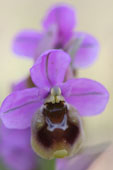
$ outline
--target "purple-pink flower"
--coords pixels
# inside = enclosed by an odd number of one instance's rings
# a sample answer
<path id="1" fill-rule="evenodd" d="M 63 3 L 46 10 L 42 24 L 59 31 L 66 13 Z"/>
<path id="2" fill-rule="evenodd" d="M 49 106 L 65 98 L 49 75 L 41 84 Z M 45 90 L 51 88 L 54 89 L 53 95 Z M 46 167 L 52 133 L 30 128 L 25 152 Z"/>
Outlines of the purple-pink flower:
<path id="1" fill-rule="evenodd" d="M 36 164 L 36 157 L 32 150 L 30 143 L 30 128 L 24 129 L 26 130 L 10 129 L 6 128 L 3 124 L 1 124 L 0 129 L 0 157 L 3 161 L 5 165 L 8 169 L 15 170 L 33 170 L 35 168 Z"/>
<path id="2" fill-rule="evenodd" d="M 72 67 L 72 69 L 76 69 L 89 66 L 90 65 L 95 61 L 98 55 L 99 49 L 99 45 L 96 39 L 91 35 L 87 33 L 83 32 L 77 32 L 79 31 L 74 32 L 74 28 L 76 28 L 77 22 L 75 10 L 71 7 L 67 5 L 56 5 L 56 6 L 49 10 L 49 11 L 45 16 L 42 23 L 43 27 L 43 31 L 41 33 L 34 30 L 25 30 L 18 33 L 15 38 L 13 42 L 13 50 L 17 55 L 24 56 L 31 58 L 35 60 L 45 51 L 49 49 L 62 49 L 67 52 L 68 52 L 72 59 L 72 63 L 70 63 Z"/>
<path id="3" fill-rule="evenodd" d="M 18 90 L 9 95 L 3 102 L 0 110 L 2 122 L 9 128 L 25 129 L 31 126 L 32 130 L 32 146 L 36 152 L 40 155 L 45 158 L 51 159 L 55 157 L 60 157 L 71 156 L 77 152 L 78 145 L 81 143 L 83 135 L 83 130 L 82 123 L 79 116 L 91 116 L 96 115 L 102 112 L 105 108 L 108 101 L 109 97 L 108 91 L 99 83 L 93 80 L 83 78 L 73 79 L 68 80 L 64 82 L 66 72 L 70 64 L 71 60 L 70 56 L 65 52 L 61 50 L 49 50 L 41 55 L 37 60 L 33 66 L 30 71 L 32 80 L 36 87 L 26 89 L 18 91 Z"/>

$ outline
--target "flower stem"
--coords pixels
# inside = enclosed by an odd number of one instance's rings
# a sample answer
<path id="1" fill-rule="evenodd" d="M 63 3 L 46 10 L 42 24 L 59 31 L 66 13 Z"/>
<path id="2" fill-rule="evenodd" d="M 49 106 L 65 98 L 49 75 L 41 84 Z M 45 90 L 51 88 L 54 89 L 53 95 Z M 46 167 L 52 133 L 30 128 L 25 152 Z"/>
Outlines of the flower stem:
<path id="1" fill-rule="evenodd" d="M 38 169 L 39 170 L 55 170 L 56 159 L 55 161 L 55 159 L 51 160 L 49 160 L 41 159 L 40 161 L 40 165 Z"/>

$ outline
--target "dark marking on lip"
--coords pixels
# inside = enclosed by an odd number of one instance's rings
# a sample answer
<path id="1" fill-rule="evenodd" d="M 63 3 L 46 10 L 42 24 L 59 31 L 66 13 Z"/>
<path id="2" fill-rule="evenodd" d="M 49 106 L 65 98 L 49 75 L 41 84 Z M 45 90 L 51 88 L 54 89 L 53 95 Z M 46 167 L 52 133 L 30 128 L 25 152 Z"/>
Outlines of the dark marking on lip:
<path id="1" fill-rule="evenodd" d="M 53 147 L 58 144 L 60 144 L 64 145 L 64 143 L 68 146 L 69 146 L 73 145 L 76 140 L 77 140 L 80 133 L 80 127 L 79 122 L 74 123 L 71 119 L 70 121 L 69 114 L 68 116 L 69 111 L 65 102 L 61 102 L 53 104 L 51 103 L 46 103 L 46 107 L 44 109 L 42 113 L 44 116 L 46 121 L 46 117 L 52 122 L 52 126 L 56 127 L 52 129 L 55 129 L 53 130 L 49 130 L 48 127 L 48 122 L 45 121 L 45 122 L 44 126 L 39 129 L 36 130 L 36 135 L 35 133 L 36 139 L 36 140 L 44 146 L 44 147 L 49 148 Z M 64 124 L 61 123 L 64 121 Z"/>
<path id="2" fill-rule="evenodd" d="M 68 113 L 67 106 L 63 104 L 65 103 L 61 101 L 61 102 L 53 104 L 51 103 L 44 104 L 46 105 L 46 108 L 44 108 L 43 113 L 43 115 L 48 117 L 53 123 L 59 123 L 63 120 L 64 116 L 64 115 Z"/>
<path id="3" fill-rule="evenodd" d="M 36 141 L 37 139 L 43 146 L 47 148 L 54 147 L 54 145 L 56 145 L 60 143 L 63 143 L 61 144 L 66 143 L 68 145 L 73 145 L 77 138 L 78 138 L 80 130 L 79 127 L 79 125 L 76 125 L 69 121 L 68 122 L 68 127 L 65 131 L 61 129 L 56 128 L 58 129 L 56 129 L 52 132 L 47 129 L 47 124 L 44 126 L 38 131 L 37 130 L 36 139 L 37 137 Z"/>

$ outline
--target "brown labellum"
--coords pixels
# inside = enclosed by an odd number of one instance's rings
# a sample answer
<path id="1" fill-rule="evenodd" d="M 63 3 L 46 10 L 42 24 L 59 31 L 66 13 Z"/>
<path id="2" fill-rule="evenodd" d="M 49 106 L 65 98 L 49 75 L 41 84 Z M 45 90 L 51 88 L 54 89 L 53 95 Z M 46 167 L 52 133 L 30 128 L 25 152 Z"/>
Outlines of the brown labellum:
<path id="1" fill-rule="evenodd" d="M 66 103 L 58 88 L 51 89 L 51 93 L 46 100 L 44 105 L 37 111 L 32 122 L 32 146 L 35 152 L 42 157 L 46 159 L 61 158 L 68 157 L 66 156 L 71 156 L 78 152 L 81 142 L 82 144 L 83 135 L 83 131 L 81 123 L 81 121 L 76 110 L 70 105 Z"/>

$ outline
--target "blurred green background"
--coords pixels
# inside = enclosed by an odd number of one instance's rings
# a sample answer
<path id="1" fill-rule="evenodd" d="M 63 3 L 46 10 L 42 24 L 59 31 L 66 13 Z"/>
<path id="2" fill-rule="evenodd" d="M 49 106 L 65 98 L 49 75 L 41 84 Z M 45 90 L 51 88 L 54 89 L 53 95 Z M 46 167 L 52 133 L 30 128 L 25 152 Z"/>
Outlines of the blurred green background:
<path id="1" fill-rule="evenodd" d="M 56 3 L 61 2 L 67 3 L 75 7 L 77 14 L 78 23 L 77 30 L 86 32 L 90 33 L 97 38 L 100 43 L 101 48 L 99 57 L 97 61 L 90 68 L 79 70 L 79 77 L 84 77 L 93 79 L 98 81 L 102 83 L 108 90 L 110 94 L 110 100 L 108 105 L 106 109 L 102 114 L 97 116 L 84 118 L 85 120 L 85 126 L 88 144 L 89 142 L 90 144 L 97 143 L 103 141 L 108 141 L 113 139 L 113 78 L 113 0 L 84 0 L 86 1 L 80 0 L 67 0 L 63 1 L 59 0 L 9 0 L 11 1 L 4 0 L 0 0 L 0 103 L 10 91 L 10 87 L 12 83 L 17 81 L 25 77 L 29 73 L 29 69 L 32 65 L 32 61 L 25 59 L 17 57 L 12 53 L 12 49 L 11 45 L 14 35 L 18 32 L 23 29 L 35 29 L 40 31 L 42 29 L 41 25 L 41 21 L 46 12 L 48 8 Z"/>

